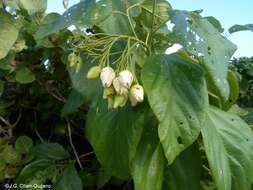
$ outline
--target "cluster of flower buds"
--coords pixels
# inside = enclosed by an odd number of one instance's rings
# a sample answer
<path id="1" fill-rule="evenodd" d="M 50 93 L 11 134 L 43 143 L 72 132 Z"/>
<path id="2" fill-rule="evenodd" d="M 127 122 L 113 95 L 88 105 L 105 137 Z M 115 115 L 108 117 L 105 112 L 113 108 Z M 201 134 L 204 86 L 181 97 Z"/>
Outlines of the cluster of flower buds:
<path id="1" fill-rule="evenodd" d="M 93 66 L 88 72 L 86 78 L 88 79 L 92 79 L 97 78 L 99 75 L 103 86 L 104 87 L 103 98 L 108 100 L 108 109 L 114 109 L 116 108 L 125 106 L 128 100 L 129 100 L 132 106 L 138 105 L 136 104 L 144 101 L 144 91 L 142 86 L 138 84 L 133 84 L 134 78 L 132 73 L 128 70 L 125 70 L 121 71 L 117 76 L 113 68 L 109 67 L 105 67 L 102 69 L 98 66 Z"/>

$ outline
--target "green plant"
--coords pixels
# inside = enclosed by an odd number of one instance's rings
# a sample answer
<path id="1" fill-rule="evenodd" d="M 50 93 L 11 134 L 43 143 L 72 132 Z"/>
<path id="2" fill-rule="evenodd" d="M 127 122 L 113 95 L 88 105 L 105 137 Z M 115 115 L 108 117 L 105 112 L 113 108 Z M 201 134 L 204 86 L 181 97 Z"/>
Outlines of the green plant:
<path id="1" fill-rule="evenodd" d="M 0 155 L 4 154 L 4 161 L 0 160 L 1 180 L 7 177 L 19 184 L 51 184 L 54 189 L 88 189 L 99 188 L 110 189 L 114 188 L 143 190 L 180 189 L 211 189 L 228 190 L 233 189 L 250 190 L 253 178 L 253 132 L 246 122 L 230 110 L 236 102 L 239 94 L 238 79 L 233 69 L 228 68 L 229 61 L 237 47 L 221 34 L 223 30 L 219 22 L 213 17 L 202 17 L 200 11 L 182 11 L 173 9 L 166 0 L 99 0 L 83 0 L 71 7 L 62 15 L 55 13 L 45 14 L 46 0 L 35 2 L 31 0 L 4 1 L 1 5 L 0 27 L 0 111 L 2 143 L 0 149 Z M 184 48 L 173 54 L 165 54 L 167 48 L 174 44 L 180 44 Z M 17 161 L 14 172 L 8 172 L 6 163 Z M 174 26 L 170 31 L 167 26 L 168 22 Z M 75 29 L 71 31 L 67 28 L 73 25 Z M 21 154 L 13 152 L 24 149 Z M 26 156 L 31 157 L 26 161 L 22 161 Z M 64 7 L 69 4 L 64 0 Z M 6 6 L 11 7 L 6 12 Z"/>

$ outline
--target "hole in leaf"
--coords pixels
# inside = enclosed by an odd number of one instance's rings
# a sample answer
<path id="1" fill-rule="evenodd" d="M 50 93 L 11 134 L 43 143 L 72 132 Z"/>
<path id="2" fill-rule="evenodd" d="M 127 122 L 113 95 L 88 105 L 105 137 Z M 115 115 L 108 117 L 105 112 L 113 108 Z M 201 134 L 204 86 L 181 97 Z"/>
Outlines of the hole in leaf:
<path id="1" fill-rule="evenodd" d="M 232 103 L 234 101 L 231 99 L 229 99 L 229 103 Z"/>
<path id="2" fill-rule="evenodd" d="M 212 50 L 211 49 L 210 45 L 209 47 L 208 45 L 208 51 Z"/>
<path id="3" fill-rule="evenodd" d="M 180 144 L 184 144 L 182 143 L 182 139 L 179 135 L 179 137 L 177 137 L 177 142 Z"/>
<path id="4" fill-rule="evenodd" d="M 246 139 L 246 141 L 249 141 L 249 139 Z"/>
<path id="5" fill-rule="evenodd" d="M 232 118 L 231 121 L 234 122 L 234 118 Z"/>
<path id="6" fill-rule="evenodd" d="M 183 122 L 181 120 L 180 125 L 183 125 Z"/>

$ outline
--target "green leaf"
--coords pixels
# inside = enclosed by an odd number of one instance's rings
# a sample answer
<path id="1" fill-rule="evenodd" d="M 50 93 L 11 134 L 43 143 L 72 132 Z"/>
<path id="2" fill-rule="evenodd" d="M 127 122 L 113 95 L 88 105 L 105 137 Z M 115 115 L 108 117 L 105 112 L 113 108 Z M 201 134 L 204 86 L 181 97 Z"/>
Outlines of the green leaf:
<path id="1" fill-rule="evenodd" d="M 67 69 L 69 73 L 73 86 L 73 88 L 83 96 L 83 99 L 84 103 L 90 103 L 99 90 L 99 87 L 101 87 L 100 80 L 96 79 L 94 80 L 90 80 L 86 79 L 86 76 L 89 70 L 94 64 L 85 54 L 81 54 L 82 61 L 78 70 L 77 71 L 76 67 L 71 67 L 70 64 L 66 63 L 66 59 L 65 62 L 67 65 Z"/>
<path id="2" fill-rule="evenodd" d="M 40 37 L 44 35 L 46 32 L 47 34 L 48 28 L 48 24 L 49 26 L 52 22 L 53 23 L 61 17 L 62 16 L 56 13 L 51 13 L 47 15 L 45 16 L 47 17 L 45 17 L 40 25 L 39 29 L 38 30 L 34 35 L 34 36 L 36 40 L 40 40 L 41 39 Z"/>
<path id="3" fill-rule="evenodd" d="M 142 190 L 161 190 L 163 181 L 163 176 L 165 164 L 166 164 L 161 144 L 160 144 L 156 130 L 158 129 L 150 125 L 147 125 L 139 144 L 137 150 L 135 157 L 132 163 L 132 175 L 134 182 L 135 189 Z"/>
<path id="4" fill-rule="evenodd" d="M 52 22 L 42 26 L 35 35 L 37 39 L 41 39 L 51 34 L 58 32 L 63 29 L 75 24 L 83 24 L 84 27 L 88 27 L 92 25 L 92 24 L 91 20 L 95 19 L 94 17 L 95 11 L 94 13 L 93 8 L 95 5 L 95 1 L 91 0 L 85 0 L 83 1 L 78 3 L 74 5 L 64 12 L 64 14 L 60 17 Z M 45 32 L 43 34 L 42 30 L 43 31 Z"/>
<path id="5" fill-rule="evenodd" d="M 22 136 L 18 137 L 18 138 L 15 143 L 15 148 L 18 152 L 22 154 L 24 153 L 28 153 L 32 147 L 33 146 L 33 142 L 32 139 L 26 136 Z"/>
<path id="6" fill-rule="evenodd" d="M 31 15 L 38 12 L 44 12 L 46 10 L 47 6 L 47 0 L 19 0 L 20 6 L 28 11 L 29 14 Z"/>
<path id="7" fill-rule="evenodd" d="M 32 151 L 37 158 L 41 158 L 46 159 L 44 158 L 55 160 L 62 160 L 66 159 L 70 157 L 69 153 L 59 144 L 57 143 L 41 143 L 43 144 L 39 144 L 33 147 Z"/>
<path id="8" fill-rule="evenodd" d="M 57 174 L 57 169 L 55 165 L 51 160 L 45 159 L 41 159 L 34 161 L 27 165 L 22 169 L 15 182 L 18 184 L 41 184 L 45 183 L 47 179 L 51 179 L 54 178 Z"/>
<path id="9" fill-rule="evenodd" d="M 209 17 L 205 17 L 220 33 L 224 32 L 224 29 L 219 21 L 219 19 L 218 21 L 215 17 L 211 16 L 207 16 Z"/>
<path id="10" fill-rule="evenodd" d="M 43 26 L 45 33 L 39 32 L 36 34 L 36 38 L 39 39 L 44 38 L 44 37 L 57 32 L 72 25 L 75 25 L 81 28 L 88 28 L 92 27 L 101 23 L 101 26 L 105 27 L 103 31 L 110 33 L 118 33 L 119 31 L 123 31 L 128 34 L 129 32 L 129 24 L 126 19 L 127 17 L 120 14 L 114 15 L 116 14 L 112 12 L 118 12 L 120 11 L 125 13 L 126 7 L 140 1 L 136 0 L 128 1 L 128 4 L 121 1 L 115 0 L 102 0 L 98 1 L 90 0 L 84 0 L 69 8 L 60 18 L 49 24 L 47 26 Z M 120 28 L 114 28 L 118 26 Z"/>
<path id="11" fill-rule="evenodd" d="M 12 148 L 10 148 L 4 155 L 4 159 L 6 163 L 11 164 L 16 164 L 20 162 L 21 160 L 21 156 L 18 151 Z"/>
<path id="12" fill-rule="evenodd" d="M 4 58 L 8 53 L 17 39 L 18 35 L 18 30 L 13 23 L 15 23 L 15 21 L 12 17 L 11 15 L 4 13 L 1 12 L 0 15 L 0 27 L 1 25 L 0 32 L 0 59 Z"/>
<path id="13" fill-rule="evenodd" d="M 9 6 L 9 7 L 14 9 L 19 10 L 19 1 L 17 0 L 5 0 L 4 4 L 7 6 Z"/>
<path id="14" fill-rule="evenodd" d="M 216 108 L 212 107 L 209 110 L 206 122 L 202 129 L 202 134 L 206 153 L 214 180 L 219 190 L 249 190 L 251 185 L 253 181 L 253 151 L 253 133 L 246 123 L 236 115 L 224 112 Z"/>
<path id="15" fill-rule="evenodd" d="M 193 145 L 192 145 L 183 152 L 177 158 L 173 163 L 171 166 L 169 166 L 165 172 L 164 185 L 164 190 L 170 189 L 171 190 L 200 190 L 201 188 L 200 184 L 201 176 L 201 171 L 202 167 L 201 163 L 201 159 L 200 155 L 199 148 L 195 142 Z"/>
<path id="16" fill-rule="evenodd" d="M 16 71 L 16 75 L 15 77 L 16 81 L 22 84 L 25 84 L 33 82 L 35 80 L 35 76 L 34 75 L 31 71 L 31 70 L 24 66 L 21 66 L 17 68 Z"/>
<path id="17" fill-rule="evenodd" d="M 66 103 L 64 105 L 63 110 L 62 108 L 61 113 L 64 117 L 65 116 L 76 111 L 77 111 L 77 110 L 84 102 L 84 97 L 79 92 L 74 89 L 73 89 L 70 94 L 68 98 Z"/>
<path id="18" fill-rule="evenodd" d="M 174 35 L 176 42 L 184 46 L 184 48 L 195 56 L 203 58 L 203 62 L 207 70 L 208 78 L 215 86 L 214 87 L 217 92 L 223 99 L 227 100 L 229 95 L 229 85 L 227 79 L 228 62 L 235 51 L 237 47 L 231 42 L 222 36 L 214 26 L 209 21 L 210 19 L 205 18 L 201 17 L 198 13 L 194 12 L 190 12 L 174 10 L 171 14 L 171 20 L 175 25 Z"/>
<path id="19" fill-rule="evenodd" d="M 186 59 L 183 59 L 176 55 L 158 55 L 149 57 L 144 65 L 142 75 L 142 79 L 145 91 L 147 94 L 150 105 L 158 119 L 160 123 L 158 128 L 159 136 L 161 142 L 167 159 L 170 165 L 181 152 L 195 141 L 200 133 L 200 129 L 203 124 L 205 117 L 204 111 L 207 107 L 208 103 L 208 98 L 205 80 L 204 78 L 202 68 Z"/>
<path id="20" fill-rule="evenodd" d="M 156 0 L 156 15 L 158 15 L 154 18 L 155 24 L 159 26 L 162 23 L 169 20 L 170 15 L 169 14 L 170 9 L 171 11 L 171 6 L 168 1 L 164 0 Z M 143 8 L 142 13 L 140 16 L 141 22 L 143 22 L 147 27 L 151 27 L 153 14 L 152 15 L 153 9 L 154 0 L 144 0 L 141 4 L 141 5 Z"/>
<path id="21" fill-rule="evenodd" d="M 223 108 L 225 111 L 229 110 L 230 107 L 234 104 L 235 104 L 237 99 L 238 99 L 239 95 L 239 91 L 240 91 L 239 87 L 239 83 L 236 75 L 232 70 L 228 70 L 228 72 L 227 79 L 229 84 L 230 90 L 230 94 L 228 99 L 229 100 L 224 103 Z"/>
<path id="22" fill-rule="evenodd" d="M 128 35 L 132 35 L 132 32 L 130 24 L 128 19 L 126 15 L 124 15 L 121 13 L 115 12 L 110 15 L 103 21 L 98 24 L 98 25 L 105 33 L 110 34 Z"/>
<path id="23" fill-rule="evenodd" d="M 138 144 L 140 140 L 144 125 L 145 117 L 144 118 L 145 107 L 126 107 L 110 111 L 108 111 L 107 106 L 105 102 L 99 102 L 97 106 L 95 106 L 89 111 L 87 120 L 86 129 L 86 135 L 94 150 L 98 160 L 105 169 L 107 171 L 114 176 L 124 179 L 128 178 L 130 174 L 130 163 L 134 157 Z"/>
<path id="24" fill-rule="evenodd" d="M 69 165 L 64 171 L 62 175 L 60 176 L 58 176 L 58 178 L 56 182 L 53 187 L 54 190 L 82 190 L 82 182 L 74 166 L 73 165 Z"/>
<path id="25" fill-rule="evenodd" d="M 231 33 L 235 33 L 235 32 L 248 30 L 253 32 L 253 24 L 239 25 L 237 24 L 235 25 L 230 28 L 229 29 L 230 34 Z"/>

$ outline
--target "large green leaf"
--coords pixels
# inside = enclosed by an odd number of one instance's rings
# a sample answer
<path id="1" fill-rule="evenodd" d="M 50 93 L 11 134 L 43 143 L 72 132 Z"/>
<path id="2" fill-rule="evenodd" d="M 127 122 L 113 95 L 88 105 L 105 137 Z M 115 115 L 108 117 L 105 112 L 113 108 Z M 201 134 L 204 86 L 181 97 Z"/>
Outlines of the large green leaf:
<path id="1" fill-rule="evenodd" d="M 201 171 L 202 167 L 200 154 L 199 149 L 199 148 L 196 143 L 187 148 L 184 152 L 183 151 L 170 167 L 169 166 L 165 172 L 164 183 L 163 189 L 166 190 L 170 189 L 171 190 L 200 190 L 201 188 L 200 184 L 201 176 Z"/>
<path id="2" fill-rule="evenodd" d="M 43 34 L 46 34 L 48 31 L 48 26 L 58 20 L 58 19 L 62 16 L 56 13 L 51 13 L 47 15 L 45 16 L 47 17 L 45 17 L 40 25 L 39 29 L 38 30 L 35 34 L 35 36 L 34 34 L 36 40 L 38 40 L 43 39 L 40 37 L 45 35 Z"/>
<path id="3" fill-rule="evenodd" d="M 36 39 L 43 38 L 51 34 L 59 31 L 72 25 L 76 25 L 82 27 L 88 28 L 101 23 L 101 26 L 105 26 L 104 31 L 110 33 L 118 33 L 118 31 L 126 31 L 123 33 L 129 33 L 129 27 L 128 29 L 129 24 L 127 18 L 124 14 L 118 12 L 121 11 L 125 11 L 127 4 L 121 1 L 115 0 L 102 0 L 98 1 L 90 0 L 84 0 L 73 6 L 68 9 L 62 16 L 46 26 L 44 24 L 43 29 L 44 33 L 41 32 L 41 28 L 36 35 Z M 138 1 L 137 0 L 129 1 L 128 6 Z M 114 13 L 117 12 L 119 13 Z"/>
<path id="4" fill-rule="evenodd" d="M 0 32 L 0 59 L 4 58 L 8 53 L 17 39 L 18 35 L 18 30 L 13 23 L 15 22 L 9 14 L 3 13 L 1 11 L 0 16 L 0 27 L 1 25 Z"/>
<path id="5" fill-rule="evenodd" d="M 44 158 L 55 160 L 61 160 L 66 159 L 70 157 L 69 153 L 59 144 L 57 143 L 45 143 L 47 142 L 39 144 L 35 146 L 34 146 L 32 151 L 37 158 L 41 158 L 46 159 Z"/>
<path id="6" fill-rule="evenodd" d="M 205 119 L 205 115 L 204 111 L 207 107 L 208 103 L 208 98 L 206 85 L 202 69 L 196 64 L 189 62 L 189 60 L 183 59 L 176 55 L 158 55 L 147 58 L 142 74 L 142 79 L 145 91 L 146 91 L 150 105 L 158 119 L 160 123 L 158 128 L 160 140 L 162 144 L 169 164 L 171 164 L 174 160 L 181 152 L 195 141 L 200 133 L 200 129 L 203 124 L 203 120 Z"/>
<path id="7" fill-rule="evenodd" d="M 199 57 L 202 57 L 205 66 L 208 72 L 209 77 L 208 79 L 215 85 L 216 89 L 223 99 L 227 99 L 229 95 L 229 86 L 227 80 L 227 72 L 228 62 L 236 49 L 235 45 L 220 34 L 216 27 L 212 26 L 214 25 L 208 21 L 211 19 L 201 17 L 197 12 L 190 12 L 174 10 L 171 14 L 171 20 L 175 25 L 174 29 L 175 39 L 176 42 L 184 46 L 185 49 L 191 53 Z"/>
<path id="8" fill-rule="evenodd" d="M 253 32 L 253 24 L 239 25 L 237 24 L 235 25 L 230 28 L 229 27 L 229 32 L 232 33 L 240 31 L 243 31 L 248 30 Z"/>
<path id="9" fill-rule="evenodd" d="M 160 145 L 159 140 L 157 134 L 157 128 L 152 126 L 150 122 L 145 128 L 146 128 L 144 132 L 139 145 L 138 146 L 136 154 L 132 164 L 132 174 L 134 182 L 135 189 L 142 190 L 161 190 L 163 181 L 163 176 L 165 164 L 165 160 L 161 144 Z"/>
<path id="10" fill-rule="evenodd" d="M 27 10 L 30 15 L 31 15 L 38 12 L 44 12 L 46 10 L 47 6 L 47 0 L 19 0 L 19 3 L 21 7 Z"/>
<path id="11" fill-rule="evenodd" d="M 22 169 L 17 178 L 15 182 L 19 184 L 41 184 L 45 183 L 47 179 L 51 179 L 57 175 L 57 171 L 56 166 L 51 160 L 45 159 L 39 159 L 27 165 Z"/>
<path id="12" fill-rule="evenodd" d="M 209 163 L 213 177 L 219 190 L 249 190 L 253 180 L 253 133 L 246 123 L 236 115 L 224 112 L 216 108 L 211 107 L 209 110 L 206 122 L 202 129 L 202 134 L 206 153 Z"/>
<path id="13" fill-rule="evenodd" d="M 144 125 L 145 117 L 144 118 L 145 107 L 137 107 L 135 108 L 126 106 L 126 107 L 118 109 L 112 111 L 108 111 L 106 103 L 102 102 L 92 108 L 89 112 L 87 120 L 87 126 L 86 134 L 89 141 L 93 147 L 96 155 L 98 159 L 106 171 L 110 172 L 111 174 L 120 178 L 127 178 L 130 174 L 130 164 L 135 154 L 138 144 L 140 140 Z"/>
<path id="14" fill-rule="evenodd" d="M 58 177 L 58 178 L 56 182 L 53 187 L 54 190 L 82 190 L 82 182 L 74 166 L 73 165 L 69 165 L 64 171 L 62 175 Z"/>
<path id="15" fill-rule="evenodd" d="M 105 20 L 98 24 L 98 25 L 105 33 L 110 34 L 116 34 L 127 35 L 131 35 L 132 33 L 131 27 L 128 19 L 127 16 L 121 13 L 116 12 L 111 14 L 105 19 Z"/>

